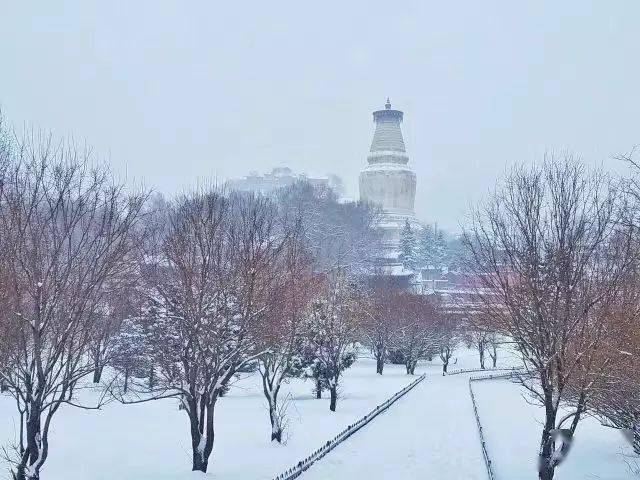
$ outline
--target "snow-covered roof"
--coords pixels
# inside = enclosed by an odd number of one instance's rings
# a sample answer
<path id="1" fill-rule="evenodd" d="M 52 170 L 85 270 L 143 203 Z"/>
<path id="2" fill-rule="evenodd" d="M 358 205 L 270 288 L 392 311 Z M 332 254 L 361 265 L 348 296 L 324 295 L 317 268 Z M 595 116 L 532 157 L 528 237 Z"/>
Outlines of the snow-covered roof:
<path id="1" fill-rule="evenodd" d="M 380 267 L 380 273 L 386 276 L 409 276 L 413 275 L 413 271 L 407 269 L 401 264 L 396 264 L 392 265 L 385 265 Z"/>
<path id="2" fill-rule="evenodd" d="M 372 172 L 372 171 L 381 172 L 407 172 L 414 173 L 411 169 L 403 163 L 398 163 L 383 162 L 379 163 L 370 163 L 365 167 L 363 171 Z"/>

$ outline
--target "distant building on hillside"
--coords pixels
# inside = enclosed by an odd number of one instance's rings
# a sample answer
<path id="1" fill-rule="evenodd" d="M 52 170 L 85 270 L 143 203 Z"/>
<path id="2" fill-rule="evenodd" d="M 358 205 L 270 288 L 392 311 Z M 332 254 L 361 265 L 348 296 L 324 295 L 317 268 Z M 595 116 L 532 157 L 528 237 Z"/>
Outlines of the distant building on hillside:
<path id="1" fill-rule="evenodd" d="M 304 180 L 315 186 L 325 186 L 334 189 L 338 194 L 342 193 L 342 183 L 339 177 L 332 175 L 322 178 L 315 178 L 309 177 L 304 174 L 295 173 L 288 167 L 273 168 L 271 172 L 261 175 L 256 172 L 250 172 L 247 176 L 237 179 L 231 179 L 226 182 L 226 186 L 232 190 L 257 192 L 269 195 L 279 188 L 286 187 L 300 180 Z"/>

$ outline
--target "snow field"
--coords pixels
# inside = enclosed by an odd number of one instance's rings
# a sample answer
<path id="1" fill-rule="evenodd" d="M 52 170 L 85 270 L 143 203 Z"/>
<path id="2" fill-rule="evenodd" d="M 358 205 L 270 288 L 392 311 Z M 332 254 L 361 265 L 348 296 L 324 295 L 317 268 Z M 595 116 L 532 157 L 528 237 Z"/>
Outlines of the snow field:
<path id="1" fill-rule="evenodd" d="M 486 480 L 486 472 L 478 439 L 473 410 L 468 391 L 468 375 L 462 374 L 442 377 L 440 359 L 435 359 L 431 362 L 420 362 L 415 374 L 427 373 L 427 378 L 386 412 L 355 435 L 351 437 L 303 474 L 306 480 L 330 480 L 364 478 L 368 480 L 428 478 L 445 478 L 453 480 Z M 473 369 L 479 367 L 478 356 L 475 350 L 461 348 L 456 352 L 450 365 L 451 369 Z M 510 367 L 518 364 L 516 358 L 505 350 L 498 360 L 498 367 Z"/>
<path id="2" fill-rule="evenodd" d="M 217 406 L 215 446 L 207 476 L 190 472 L 190 450 L 187 418 L 173 399 L 138 405 L 109 404 L 99 411 L 87 411 L 65 406 L 56 416 L 51 432 L 51 453 L 43 471 L 42 480 L 191 480 L 198 478 L 234 480 L 271 479 L 307 456 L 341 431 L 416 378 L 406 375 L 402 365 L 385 365 L 384 376 L 376 375 L 374 360 L 362 357 L 344 375 L 337 412 L 330 413 L 328 397 L 317 401 L 311 391 L 312 383 L 296 379 L 283 387 L 279 400 L 291 395 L 287 445 L 271 443 L 268 413 L 259 375 L 250 374 L 239 380 Z M 442 377 L 440 360 L 419 363 L 415 374 L 427 373 L 427 378 L 385 412 L 340 445 L 302 475 L 305 480 L 446 478 L 453 480 L 486 480 L 486 473 L 468 389 L 469 373 Z M 542 408 L 526 403 L 522 387 L 507 380 L 488 380 L 473 383 L 480 416 L 497 480 L 523 480 L 536 478 L 535 456 L 541 431 Z M 595 419 L 587 418 L 578 426 L 577 436 L 567 461 L 557 469 L 557 480 L 625 480 L 631 478 L 623 455 L 631 452 L 620 432 L 601 426 Z M 13 399 L 0 395 L 0 445 L 7 445 L 16 435 Z M 458 349 L 450 366 L 452 370 L 478 368 L 478 355 L 473 349 Z M 498 367 L 510 367 L 519 365 L 517 356 L 502 350 Z M 6 461 L 0 457 L 0 479 L 9 479 Z M 82 396 L 89 399 L 95 393 L 86 391 Z"/>
<path id="3" fill-rule="evenodd" d="M 285 446 L 270 442 L 270 425 L 259 373 L 251 374 L 236 382 L 228 395 L 220 399 L 216 407 L 216 437 L 207 478 L 231 480 L 271 479 L 300 460 L 416 378 L 405 374 L 404 366 L 386 365 L 383 377 L 375 373 L 375 361 L 361 357 L 344 375 L 337 412 L 329 412 L 329 398 L 317 400 L 311 391 L 313 382 L 295 379 L 283 387 L 279 397 L 280 402 L 290 393 L 292 402 L 289 408 L 289 438 Z M 203 477 L 190 471 L 190 440 L 185 412 L 178 411 L 176 400 L 161 400 L 139 405 L 109 404 L 97 412 L 63 407 L 54 420 L 50 439 L 51 451 L 42 473 L 42 480 L 180 480 Z M 17 438 L 13 399 L 0 395 L 0 444 L 5 445 Z M 6 462 L 0 458 L 0 479 L 9 478 Z M 82 396 L 91 396 L 89 391 Z"/>
<path id="4" fill-rule="evenodd" d="M 497 480 L 530 480 L 536 477 L 536 456 L 544 419 L 544 412 L 542 408 L 527 402 L 528 394 L 524 388 L 508 379 L 498 379 L 473 382 L 473 387 L 489 453 Z M 620 431 L 605 427 L 593 418 L 583 418 L 577 427 L 575 439 L 568 457 L 556 470 L 555 479 L 560 480 L 628 480 L 632 477 L 627 467 L 624 454 L 630 455 L 632 451 L 624 439 Z"/>

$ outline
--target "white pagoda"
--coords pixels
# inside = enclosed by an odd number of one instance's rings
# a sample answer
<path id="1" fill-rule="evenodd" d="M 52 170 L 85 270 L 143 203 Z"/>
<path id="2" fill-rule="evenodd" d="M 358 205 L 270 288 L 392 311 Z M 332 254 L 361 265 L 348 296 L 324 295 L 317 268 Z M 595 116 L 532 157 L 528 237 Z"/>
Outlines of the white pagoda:
<path id="1" fill-rule="evenodd" d="M 423 228 L 415 218 L 414 208 L 416 185 L 416 175 L 408 165 L 409 159 L 406 150 L 400 125 L 403 119 L 403 112 L 392 108 L 388 98 L 384 110 L 373 111 L 375 129 L 369 155 L 367 157 L 367 165 L 360 174 L 359 183 L 360 199 L 380 206 L 383 213 L 379 226 L 382 232 L 384 250 L 381 255 L 388 274 L 403 275 L 409 273 L 404 271 L 398 258 L 401 232 L 407 220 L 416 233 Z"/>

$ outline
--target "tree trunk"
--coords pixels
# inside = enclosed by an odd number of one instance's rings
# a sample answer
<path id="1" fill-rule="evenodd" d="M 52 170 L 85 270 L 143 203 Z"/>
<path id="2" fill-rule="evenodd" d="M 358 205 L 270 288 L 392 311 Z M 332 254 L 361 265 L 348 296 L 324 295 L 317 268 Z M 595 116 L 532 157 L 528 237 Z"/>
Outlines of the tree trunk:
<path id="1" fill-rule="evenodd" d="M 337 386 L 331 386 L 330 389 L 330 411 L 336 412 L 337 396 Z"/>
<path id="2" fill-rule="evenodd" d="M 214 425 L 213 421 L 214 417 L 215 400 L 204 397 L 200 399 L 201 405 L 194 400 L 189 400 L 189 415 L 191 427 L 192 447 L 192 471 L 198 471 L 206 473 L 210 456 L 212 452 L 214 440 Z M 205 408 L 201 408 L 203 402 Z"/>
<path id="3" fill-rule="evenodd" d="M 129 374 L 129 369 L 127 368 L 125 368 L 124 381 L 123 392 L 126 394 L 128 392 Z"/>
<path id="4" fill-rule="evenodd" d="M 415 368 L 417 364 L 417 361 L 408 361 L 406 365 L 406 371 L 408 375 L 414 375 Z"/>
<path id="5" fill-rule="evenodd" d="M 555 449 L 555 443 L 551 435 L 551 431 L 555 429 L 555 425 L 557 412 L 554 408 L 552 396 L 550 392 L 545 392 L 545 410 L 546 416 L 545 423 L 541 437 L 540 446 L 540 452 L 538 462 L 539 480 L 554 480 L 555 467 L 550 460 Z"/>
<path id="6" fill-rule="evenodd" d="M 478 349 L 481 369 L 485 369 L 485 350 L 483 342 L 478 342 Z"/>
<path id="7" fill-rule="evenodd" d="M 155 370 L 153 366 L 152 366 L 149 373 L 148 381 L 148 385 L 149 389 L 153 389 L 155 385 Z"/>
<path id="8" fill-rule="evenodd" d="M 275 403 L 271 405 L 270 404 L 269 409 L 272 430 L 271 431 L 271 441 L 276 441 L 281 444 L 282 440 L 282 428 L 279 421 L 276 406 Z"/>
<path id="9" fill-rule="evenodd" d="M 447 360 L 443 362 L 443 374 L 446 374 L 448 369 L 449 360 L 447 358 Z"/>
<path id="10" fill-rule="evenodd" d="M 315 382 L 315 390 L 317 400 L 322 398 L 322 383 L 320 378 L 318 377 L 316 377 Z"/>
<path id="11" fill-rule="evenodd" d="M 384 356 L 382 355 L 378 355 L 376 358 L 376 373 L 381 375 L 383 374 L 384 362 Z"/>
<path id="12" fill-rule="evenodd" d="M 639 421 L 634 424 L 633 431 L 633 448 L 635 453 L 639 455 L 640 455 L 640 421 Z"/>
<path id="13" fill-rule="evenodd" d="M 96 361 L 94 369 L 93 379 L 93 383 L 96 384 L 100 383 L 103 370 L 103 366 L 101 365 Z"/>
<path id="14" fill-rule="evenodd" d="M 268 403 L 271 429 L 271 441 L 277 440 L 278 444 L 282 442 L 282 426 L 280 422 L 281 421 L 278 415 L 277 406 L 277 399 L 279 387 L 273 387 L 268 381 L 266 377 L 263 377 L 263 390 Z"/>
<path id="15" fill-rule="evenodd" d="M 32 413 L 28 418 L 26 422 L 26 447 L 17 466 L 14 474 L 15 480 L 39 480 L 39 475 L 40 467 L 45 461 L 39 457 L 42 455 L 46 456 L 45 452 L 41 450 L 43 446 L 42 443 L 43 438 L 41 428 L 40 410 L 39 405 L 31 403 L 30 409 Z M 29 473 L 27 476 L 27 469 L 29 469 Z M 37 462 L 39 465 L 34 466 Z"/>
<path id="16" fill-rule="evenodd" d="M 13 480 L 26 480 L 25 471 L 25 466 L 21 463 L 16 466 L 16 470 L 15 471 L 11 471 L 11 473 Z"/>
<path id="17" fill-rule="evenodd" d="M 208 468 L 208 459 L 204 459 L 202 455 L 197 451 L 193 451 L 193 458 L 192 471 L 198 471 L 206 473 Z"/>
<path id="18" fill-rule="evenodd" d="M 27 420 L 27 449 L 29 452 L 29 465 L 32 465 L 38 461 L 40 455 L 41 439 L 41 430 L 39 410 L 32 406 L 31 415 Z"/>
<path id="19" fill-rule="evenodd" d="M 554 474 L 555 473 L 554 468 L 548 466 L 539 471 L 539 480 L 553 480 Z"/>
<path id="20" fill-rule="evenodd" d="M 539 480 L 552 480 L 554 476 L 554 468 L 551 464 L 551 455 L 555 448 L 555 444 L 550 435 L 550 430 L 545 424 L 541 439 L 541 452 L 539 460 Z"/>

